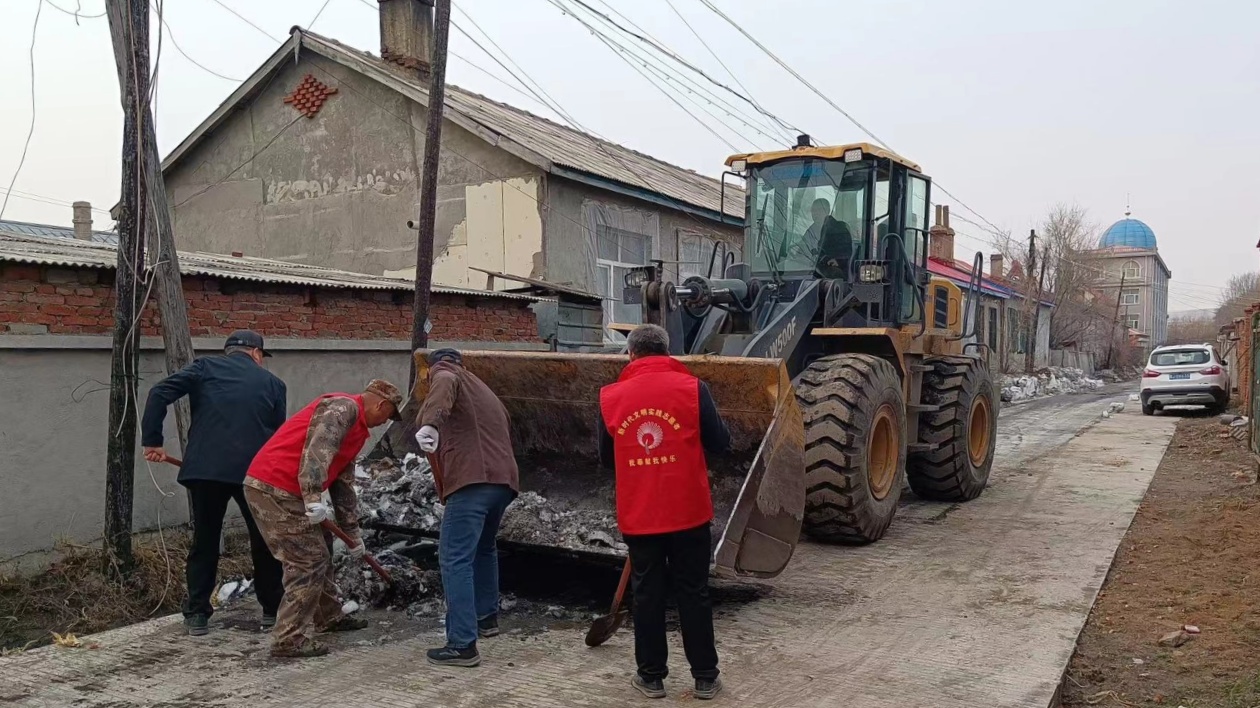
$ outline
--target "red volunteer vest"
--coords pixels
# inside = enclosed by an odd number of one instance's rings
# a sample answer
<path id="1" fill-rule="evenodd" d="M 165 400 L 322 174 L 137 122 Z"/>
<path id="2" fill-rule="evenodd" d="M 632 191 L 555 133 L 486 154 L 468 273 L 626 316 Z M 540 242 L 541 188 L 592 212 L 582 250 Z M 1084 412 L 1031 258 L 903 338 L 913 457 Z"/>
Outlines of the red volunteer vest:
<path id="1" fill-rule="evenodd" d="M 622 372 L 617 383 L 601 388 L 600 403 L 604 422 L 613 439 L 616 470 L 616 495 L 618 524 L 623 534 L 636 535 L 668 533 L 697 527 L 712 520 L 713 512 L 706 460 L 700 438 L 699 415 L 699 382 L 683 364 L 668 356 L 649 356 L 631 362 Z"/>
<path id="2" fill-rule="evenodd" d="M 354 460 L 369 436 L 369 429 L 364 419 L 363 396 L 340 393 L 332 393 L 321 396 L 286 421 L 260 450 L 251 463 L 247 476 L 301 497 L 302 493 L 298 480 L 300 463 L 310 421 L 318 404 L 331 397 L 345 397 L 355 401 L 359 410 L 359 416 L 355 424 L 342 440 L 341 446 L 325 473 L 322 489 L 327 490 L 339 473 Z"/>

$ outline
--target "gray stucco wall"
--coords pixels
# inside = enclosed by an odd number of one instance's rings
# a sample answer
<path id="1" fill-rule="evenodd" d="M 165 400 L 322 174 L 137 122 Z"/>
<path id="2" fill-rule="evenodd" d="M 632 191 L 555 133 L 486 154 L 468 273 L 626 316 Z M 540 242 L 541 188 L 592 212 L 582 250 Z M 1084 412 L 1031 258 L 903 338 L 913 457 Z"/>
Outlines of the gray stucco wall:
<path id="1" fill-rule="evenodd" d="M 100 538 L 104 515 L 104 463 L 107 435 L 107 387 L 109 380 L 109 337 L 33 336 L 0 335 L 0 390 L 5 392 L 5 405 L 0 411 L 0 487 L 0 570 L 20 556 L 49 550 L 60 537 L 86 544 Z M 269 340 L 269 348 L 277 353 L 266 365 L 287 383 L 289 413 L 295 412 L 319 395 L 331 391 L 358 391 L 372 377 L 382 377 L 404 386 L 409 372 L 409 342 L 356 342 L 321 340 Z M 134 530 L 140 531 L 162 526 L 188 521 L 185 492 L 175 481 L 175 469 L 167 465 L 152 465 L 152 479 L 142 458 L 138 458 L 135 481 Z M 159 342 L 146 340 L 140 361 L 142 402 L 150 386 L 165 375 Z M 173 411 L 167 418 L 168 451 L 178 456 Z M 197 341 L 198 354 L 216 354 L 222 340 Z M 535 348 L 539 346 L 482 343 L 477 348 Z"/>
<path id="2" fill-rule="evenodd" d="M 637 199 L 558 177 L 552 177 L 548 184 L 548 208 L 545 218 L 545 236 L 546 278 L 554 282 L 568 283 L 593 292 L 596 284 L 590 281 L 588 261 L 592 252 L 589 245 L 591 238 L 583 206 L 591 202 L 638 210 L 656 215 L 658 249 L 653 256 L 668 261 L 678 261 L 678 239 L 680 234 L 691 233 L 742 245 L 743 236 L 741 227 L 720 225 L 710 220 L 643 200 Z M 672 279 L 677 277 L 677 269 L 670 265 L 666 270 Z"/>
<path id="3" fill-rule="evenodd" d="M 218 127 L 165 176 L 174 208 L 176 237 L 180 248 L 223 253 L 233 252 L 375 274 L 414 267 L 416 234 L 405 225 L 418 214 L 418 186 L 427 110 L 398 93 L 309 51 L 280 72 L 248 103 Z M 543 180 L 540 170 L 447 121 L 443 127 L 435 250 L 440 255 L 459 226 L 467 223 L 466 187 L 511 178 L 526 178 L 538 185 L 539 198 L 525 197 L 537 216 Z M 301 116 L 283 100 L 308 74 L 338 90 L 311 120 Z"/>

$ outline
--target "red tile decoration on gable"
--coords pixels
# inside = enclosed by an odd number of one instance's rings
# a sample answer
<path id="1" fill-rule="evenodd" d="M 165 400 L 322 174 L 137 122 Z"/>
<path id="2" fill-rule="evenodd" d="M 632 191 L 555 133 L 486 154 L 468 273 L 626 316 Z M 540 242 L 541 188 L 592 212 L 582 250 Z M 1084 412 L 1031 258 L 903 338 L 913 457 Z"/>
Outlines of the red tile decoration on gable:
<path id="1" fill-rule="evenodd" d="M 290 94 L 284 98 L 284 103 L 291 105 L 299 112 L 309 118 L 313 118 L 328 98 L 338 92 L 337 88 L 329 87 L 318 80 L 312 75 L 308 74 Z"/>

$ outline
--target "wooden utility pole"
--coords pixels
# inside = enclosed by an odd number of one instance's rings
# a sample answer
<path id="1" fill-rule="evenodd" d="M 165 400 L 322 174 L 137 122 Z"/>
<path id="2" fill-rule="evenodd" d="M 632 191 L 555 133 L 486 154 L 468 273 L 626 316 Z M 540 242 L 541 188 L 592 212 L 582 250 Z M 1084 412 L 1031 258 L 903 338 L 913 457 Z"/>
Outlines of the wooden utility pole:
<path id="1" fill-rule="evenodd" d="M 135 568 L 131 544 L 137 407 L 140 326 L 139 319 L 143 304 L 145 256 L 144 231 L 149 206 L 143 170 L 156 167 L 145 164 L 141 140 L 149 95 L 148 0 L 115 0 L 106 3 L 111 34 L 124 49 L 118 58 L 128 79 L 121 88 L 124 117 L 119 234 L 115 280 L 115 303 L 108 420 L 106 468 L 106 505 L 104 539 L 107 565 L 124 578 Z"/>
<path id="2" fill-rule="evenodd" d="M 1123 290 L 1126 278 L 1126 274 L 1122 267 L 1122 276 L 1117 294 L 1117 300 L 1110 335 L 1110 340 L 1106 362 L 1106 368 L 1113 368 L 1113 354 L 1116 337 L 1116 331 L 1119 321 L 1121 303 L 1123 296 Z M 1128 329 L 1126 324 L 1125 331 L 1125 336 L 1128 337 Z"/>
<path id="3" fill-rule="evenodd" d="M 1039 307 L 1039 302 L 1032 297 L 1032 281 L 1036 267 L 1036 237 L 1035 229 L 1030 231 L 1024 279 L 1025 313 L 1023 324 L 1026 332 L 1025 361 L 1025 374 L 1031 374 L 1034 370 L 1034 360 L 1036 332 L 1034 319 Z"/>
<path id="4" fill-rule="evenodd" d="M 183 292 L 167 194 L 161 170 L 154 123 L 149 102 L 145 101 L 140 108 L 143 119 L 139 137 L 145 165 L 154 169 L 144 169 L 142 175 L 147 193 L 148 224 L 146 246 L 156 256 L 151 273 L 156 279 L 152 288 L 156 295 L 160 313 L 166 372 L 171 375 L 189 364 L 195 356 L 188 323 L 187 304 Z M 122 32 L 111 32 L 120 89 L 126 103 L 127 88 L 133 83 L 128 35 Z M 186 450 L 191 419 L 189 404 L 185 397 L 176 402 L 176 424 L 181 451 Z M 125 29 L 135 29 L 134 25 Z"/>
<path id="5" fill-rule="evenodd" d="M 428 93 L 428 111 L 423 158 L 419 214 L 417 224 L 418 233 L 413 316 L 412 351 L 427 347 L 430 307 L 438 172 L 445 89 L 445 78 L 451 7 L 451 0 L 436 0 L 434 40 L 430 57 L 430 81 Z M 409 391 L 414 389 L 416 377 L 415 359 L 412 355 L 409 380 Z"/>

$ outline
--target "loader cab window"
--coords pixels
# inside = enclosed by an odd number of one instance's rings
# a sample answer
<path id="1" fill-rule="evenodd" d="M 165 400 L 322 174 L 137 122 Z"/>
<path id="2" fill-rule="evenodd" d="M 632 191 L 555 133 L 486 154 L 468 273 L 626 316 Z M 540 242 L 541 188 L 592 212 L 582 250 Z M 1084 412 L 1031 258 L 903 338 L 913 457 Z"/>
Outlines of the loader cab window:
<path id="1" fill-rule="evenodd" d="M 827 278 L 847 278 L 852 259 L 860 256 L 870 169 L 869 163 L 862 161 L 849 163 L 815 158 L 803 158 L 782 161 L 753 170 L 750 180 L 749 211 L 746 257 L 755 275 L 762 277 L 808 277 L 816 272 Z"/>

